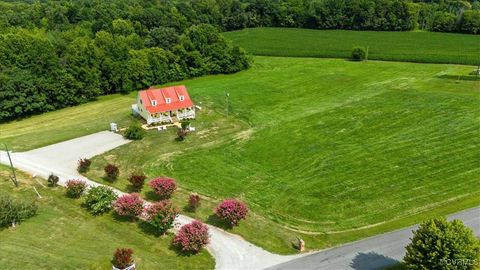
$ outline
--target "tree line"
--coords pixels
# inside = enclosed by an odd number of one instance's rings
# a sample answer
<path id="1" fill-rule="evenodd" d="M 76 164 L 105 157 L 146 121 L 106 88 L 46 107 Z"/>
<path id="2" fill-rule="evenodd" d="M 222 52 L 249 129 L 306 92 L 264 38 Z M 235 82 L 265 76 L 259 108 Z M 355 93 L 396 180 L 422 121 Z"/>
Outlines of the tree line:
<path id="1" fill-rule="evenodd" d="M 443 0 L 223 0 L 55 0 L 50 1 L 28 0 L 0 1 L 0 122 L 78 104 L 95 99 L 98 95 L 129 91 L 167 82 L 208 74 L 231 73 L 248 68 L 250 59 L 241 48 L 233 46 L 221 36 L 220 32 L 250 27 L 300 27 L 304 28 L 403 31 L 417 29 L 450 32 L 478 33 L 480 28 L 480 5 L 479 1 Z"/>
<path id="2" fill-rule="evenodd" d="M 16 3 L 8 3 L 2 2 L 3 8 L 8 7 L 2 14 L 4 23 L 7 16 L 8 27 L 0 27 L 0 121 L 6 121 L 90 101 L 103 94 L 122 93 L 145 88 L 154 85 L 208 74 L 231 73 L 248 68 L 250 61 L 243 49 L 232 45 L 223 38 L 218 29 L 210 24 L 185 22 L 181 19 L 152 16 L 153 22 L 141 16 L 147 16 L 149 11 L 140 5 L 130 5 L 128 1 L 82 1 L 85 6 L 75 1 Z"/>
<path id="3" fill-rule="evenodd" d="M 54 0 L 50 1 L 28 0 L 2 0 L 0 4 L 0 29 L 11 26 L 28 28 L 37 27 L 52 30 L 63 30 L 78 24 L 88 27 L 95 33 L 101 30 L 112 29 L 111 21 L 119 18 L 131 21 L 136 32 L 141 36 L 148 36 L 153 28 L 162 26 L 173 28 L 180 33 L 191 25 L 203 23 L 215 25 L 222 31 L 236 30 L 248 27 L 296 27 L 326 29 L 345 29 L 362 30 L 401 31 L 417 29 L 446 32 L 478 33 L 480 26 L 480 2 L 476 0 L 180 0 L 115 0 L 111 1 L 91 0 Z"/>

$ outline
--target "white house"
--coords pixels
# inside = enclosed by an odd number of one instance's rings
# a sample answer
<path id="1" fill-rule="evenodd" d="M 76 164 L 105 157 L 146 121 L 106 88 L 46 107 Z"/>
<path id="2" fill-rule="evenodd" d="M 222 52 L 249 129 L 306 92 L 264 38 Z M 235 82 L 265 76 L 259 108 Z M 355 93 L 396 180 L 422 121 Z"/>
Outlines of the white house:
<path id="1" fill-rule="evenodd" d="M 152 88 L 145 90 L 139 91 L 136 104 L 132 104 L 132 112 L 141 116 L 146 120 L 148 124 L 179 121 L 185 119 L 195 119 L 195 108 L 184 85 L 179 86 L 174 86 L 156 89 Z"/>

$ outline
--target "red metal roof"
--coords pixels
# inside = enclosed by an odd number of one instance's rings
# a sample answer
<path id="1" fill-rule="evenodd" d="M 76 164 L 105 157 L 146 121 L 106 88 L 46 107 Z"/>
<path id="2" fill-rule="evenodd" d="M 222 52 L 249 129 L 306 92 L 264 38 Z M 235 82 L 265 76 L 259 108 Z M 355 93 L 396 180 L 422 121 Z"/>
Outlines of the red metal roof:
<path id="1" fill-rule="evenodd" d="M 139 91 L 139 95 L 146 109 L 150 113 L 156 113 L 172 111 L 174 110 L 192 107 L 193 103 L 190 98 L 186 88 L 183 84 L 178 86 L 173 86 L 164 88 L 156 89 L 152 88 L 145 90 Z M 167 98 L 171 99 L 170 103 L 165 102 Z M 184 101 L 180 101 L 180 96 L 184 97 Z M 153 105 L 152 101 L 156 101 L 157 105 Z"/>

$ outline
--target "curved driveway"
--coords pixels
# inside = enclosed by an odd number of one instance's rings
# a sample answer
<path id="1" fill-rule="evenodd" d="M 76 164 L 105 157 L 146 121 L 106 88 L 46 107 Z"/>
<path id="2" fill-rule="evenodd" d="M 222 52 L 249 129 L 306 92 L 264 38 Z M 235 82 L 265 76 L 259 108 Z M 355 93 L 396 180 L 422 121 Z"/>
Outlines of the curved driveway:
<path id="1" fill-rule="evenodd" d="M 399 262 L 405 253 L 404 248 L 408 243 L 415 226 L 369 238 L 331 249 L 299 255 L 283 256 L 270 253 L 246 241 L 241 237 L 209 225 L 211 236 L 211 242 L 207 247 L 216 260 L 216 269 L 239 269 L 250 270 L 267 268 L 272 269 L 349 269 L 364 270 L 379 269 Z M 78 159 L 85 157 L 89 158 L 102 153 L 129 142 L 120 135 L 105 131 L 25 152 L 12 153 L 13 162 L 15 167 L 27 172 L 47 178 L 50 173 L 54 173 L 60 177 L 60 184 L 64 184 L 69 179 L 83 179 L 93 186 L 101 185 L 78 174 L 76 170 Z M 473 208 L 448 217 L 460 219 L 466 224 L 473 229 L 476 235 L 480 237 L 480 208 Z M 193 220 L 186 216 L 180 215 L 176 221 L 178 227 Z M 0 163 L 8 164 L 6 152 L 0 152 Z M 116 190 L 119 195 L 124 193 Z"/>
<path id="2" fill-rule="evenodd" d="M 80 158 L 90 158 L 129 142 L 118 134 L 106 131 L 86 136 L 32 150 L 27 152 L 11 153 L 13 163 L 15 167 L 29 173 L 34 174 L 46 179 L 51 172 L 60 177 L 59 184 L 64 185 L 67 180 L 72 179 L 81 179 L 87 181 L 90 186 L 96 186 L 100 184 L 90 180 L 81 175 L 76 171 L 77 163 Z M 207 248 L 216 260 L 215 269 L 261 269 L 297 258 L 303 255 L 298 255 L 284 256 L 273 254 L 246 241 L 238 235 L 235 235 L 213 226 L 209 226 L 211 240 Z M 192 221 L 192 219 L 186 216 L 180 215 L 175 222 L 177 227 Z M 7 154 L 0 151 L 0 163 L 8 164 Z M 120 190 L 114 190 L 119 194 L 124 194 Z"/>

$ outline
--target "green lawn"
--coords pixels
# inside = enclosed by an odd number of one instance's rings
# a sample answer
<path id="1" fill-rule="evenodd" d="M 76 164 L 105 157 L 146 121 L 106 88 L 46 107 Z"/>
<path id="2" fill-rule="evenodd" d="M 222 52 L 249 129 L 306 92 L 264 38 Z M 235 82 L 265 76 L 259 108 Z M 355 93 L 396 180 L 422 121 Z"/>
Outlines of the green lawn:
<path id="1" fill-rule="evenodd" d="M 473 35 L 427 32 L 384 32 L 362 31 L 328 30 L 292 29 L 286 28 L 253 28 L 223 33 L 225 37 L 232 40 L 235 44 L 241 46 L 254 55 L 273 56 L 306 57 L 347 58 L 351 55 L 352 48 L 358 46 L 369 47 L 369 59 L 392 61 L 423 62 L 432 63 L 450 63 L 475 65 L 480 63 L 480 35 Z"/>
<path id="2" fill-rule="evenodd" d="M 79 200 L 66 198 L 61 187 L 53 189 L 42 187 L 24 174 L 20 174 L 20 180 L 22 184 L 19 188 L 15 188 L 8 178 L 9 172 L 6 167 L 0 166 L 0 193 L 7 193 L 25 200 L 34 200 L 36 196 L 32 187 L 36 187 L 42 196 L 38 201 L 39 207 L 39 214 L 23 223 L 16 228 L 0 229 L 0 269 L 111 269 L 110 261 L 114 250 L 118 247 L 129 247 L 133 249 L 136 262 L 141 269 L 214 269 L 214 260 L 206 251 L 194 256 L 183 256 L 178 254 L 170 248 L 171 235 L 157 238 L 142 231 L 136 223 L 116 220 L 111 214 L 95 217 L 82 208 Z"/>
<path id="3" fill-rule="evenodd" d="M 224 197 L 237 197 L 246 200 L 252 211 L 248 218 L 232 231 L 269 250 L 281 253 L 293 253 L 290 242 L 298 235 L 306 240 L 308 248 L 324 248 L 414 224 L 434 215 L 443 215 L 480 204 L 479 175 L 480 82 L 468 75 L 474 67 L 466 66 L 369 61 L 360 63 L 342 60 L 305 58 L 256 57 L 251 70 L 229 75 L 209 76 L 180 82 L 186 84 L 193 99 L 203 107 L 193 125 L 198 129 L 183 142 L 176 142 L 174 129 L 164 133 L 151 132 L 141 141 L 136 141 L 94 158 L 89 177 L 103 183 L 103 166 L 108 162 L 118 163 L 122 172 L 119 180 L 111 185 L 129 191 L 126 179 L 131 171 L 143 170 L 149 177 L 164 175 L 175 177 L 182 188 L 173 199 L 183 209 L 190 190 L 205 196 L 204 203 L 197 214 L 187 213 L 210 223 L 220 225 L 212 216 L 212 207 Z M 116 113 L 128 118 L 129 106 L 135 100 L 132 95 Z M 229 113 L 226 117 L 225 90 L 230 93 Z M 71 121 L 64 131 L 82 128 Z M 156 199 L 145 187 L 142 193 L 147 199 Z M 22 120 L 11 124 L 11 130 L 22 126 Z M 50 114 L 61 119 L 64 109 Z M 86 122 L 89 118 L 79 112 L 76 117 Z M 13 138 L 10 143 L 14 148 L 17 142 Z M 114 97 L 110 102 L 128 97 Z M 99 121 L 99 128 L 109 124 Z"/>
<path id="4" fill-rule="evenodd" d="M 206 128 L 201 111 L 195 124 L 200 132 L 193 134 L 183 143 L 174 142 L 174 132 L 161 134 L 150 133 L 145 140 L 121 147 L 94 159 L 94 167 L 88 176 L 102 182 L 103 167 L 107 161 L 117 163 L 125 172 L 115 186 L 126 190 L 128 172 L 142 168 L 149 176 L 168 175 L 176 178 L 184 190 L 196 191 L 213 198 L 236 197 L 245 199 L 258 217 L 266 217 L 264 229 L 272 231 L 271 220 L 280 225 L 275 235 L 259 237 L 254 225 L 248 223 L 237 231 L 252 241 L 276 251 L 287 252 L 289 240 L 300 232 L 307 233 L 312 247 L 324 247 L 417 222 L 429 214 L 442 214 L 479 204 L 479 152 L 480 140 L 478 136 L 480 110 L 479 81 L 450 79 L 471 72 L 472 67 L 443 65 L 377 62 L 358 63 L 341 60 L 330 60 L 257 57 L 253 69 L 235 75 L 206 77 L 184 82 L 197 99 L 213 109 L 221 120 L 225 109 L 224 90 L 229 89 L 231 110 L 227 126 L 245 122 L 250 126 L 238 125 L 244 129 L 236 133 L 224 134 L 221 126 Z M 205 210 L 205 220 L 212 213 Z"/>
<path id="5" fill-rule="evenodd" d="M 11 148 L 16 151 L 20 151 L 29 150 L 51 144 L 86 135 L 108 129 L 110 122 L 116 122 L 123 126 L 131 122 L 130 106 L 136 95 L 122 95 L 116 94 L 112 95 L 99 97 L 97 101 L 92 102 L 73 107 L 66 108 L 61 110 L 46 113 L 21 120 L 15 121 L 0 125 L 0 143 L 5 143 Z M 2 150 L 4 146 L 0 146 Z"/>

